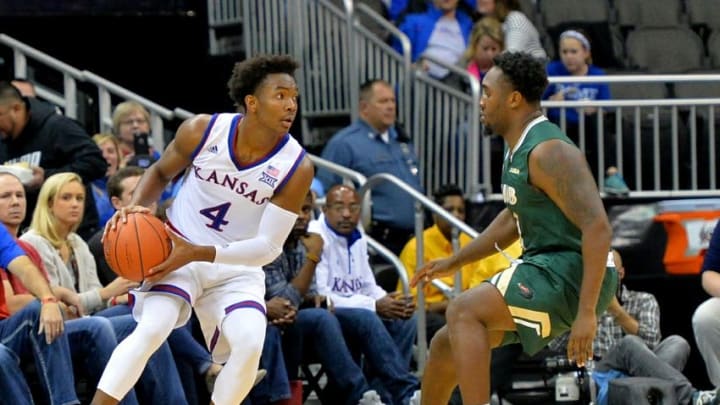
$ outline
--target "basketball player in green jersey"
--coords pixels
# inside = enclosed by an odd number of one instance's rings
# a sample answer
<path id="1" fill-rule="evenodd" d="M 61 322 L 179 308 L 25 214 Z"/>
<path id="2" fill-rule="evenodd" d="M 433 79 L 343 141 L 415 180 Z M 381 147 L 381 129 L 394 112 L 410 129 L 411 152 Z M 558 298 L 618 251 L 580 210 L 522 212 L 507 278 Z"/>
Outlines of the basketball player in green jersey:
<path id="1" fill-rule="evenodd" d="M 610 249 L 611 229 L 596 184 L 582 153 L 557 127 L 543 116 L 540 109 L 540 98 L 547 85 L 544 64 L 525 53 L 508 52 L 495 57 L 495 66 L 483 77 L 481 106 L 485 128 L 503 137 L 507 147 L 502 176 L 503 197 L 506 207 L 478 237 L 450 258 L 429 262 L 417 272 L 410 285 L 451 274 L 465 265 L 494 253 L 520 237 L 523 245 L 523 254 L 510 268 L 497 274 L 477 287 L 465 292 L 451 302 L 447 311 L 447 325 L 437 333 L 432 341 L 422 383 L 422 405 L 446 404 L 454 387 L 459 383 L 464 405 L 489 404 L 489 369 L 491 348 L 520 341 L 526 353 L 534 354 L 554 337 L 571 329 L 568 357 L 582 366 L 592 355 L 592 344 L 596 329 L 597 316 L 604 311 L 614 294 L 617 278 L 614 270 L 605 270 Z"/>

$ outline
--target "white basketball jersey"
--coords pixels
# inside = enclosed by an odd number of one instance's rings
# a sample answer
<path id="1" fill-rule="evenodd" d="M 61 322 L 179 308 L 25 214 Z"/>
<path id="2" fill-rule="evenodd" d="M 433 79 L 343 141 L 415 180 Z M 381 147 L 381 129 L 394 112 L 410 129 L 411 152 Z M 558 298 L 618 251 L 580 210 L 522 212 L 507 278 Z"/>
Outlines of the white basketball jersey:
<path id="1" fill-rule="evenodd" d="M 238 163 L 235 154 L 235 146 L 237 139 L 237 126 L 243 115 L 224 113 L 213 115 L 198 148 L 194 151 L 192 164 L 176 197 L 167 213 L 170 226 L 194 244 L 205 245 L 224 244 L 254 237 L 266 206 L 274 194 L 280 191 L 292 175 L 305 155 L 305 150 L 287 133 L 269 154 L 256 162 L 244 166 Z"/>

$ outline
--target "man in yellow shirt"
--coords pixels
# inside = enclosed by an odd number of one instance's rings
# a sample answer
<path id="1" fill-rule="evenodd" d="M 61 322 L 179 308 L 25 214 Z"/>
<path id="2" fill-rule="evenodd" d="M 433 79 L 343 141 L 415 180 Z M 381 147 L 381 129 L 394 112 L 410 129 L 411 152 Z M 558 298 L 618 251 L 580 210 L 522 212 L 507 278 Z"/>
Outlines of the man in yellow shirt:
<path id="1" fill-rule="evenodd" d="M 449 222 L 437 215 L 433 214 L 434 225 L 423 232 L 423 250 L 424 262 L 447 257 L 453 255 L 452 240 L 452 227 Z M 511 262 L 503 254 L 498 253 L 481 261 L 471 263 L 462 268 L 462 291 L 479 284 L 496 273 L 509 267 Z M 426 327 L 428 344 L 436 331 L 446 324 L 445 311 L 449 302 L 447 298 L 440 289 L 429 283 L 424 286 L 426 306 Z M 462 190 L 454 184 L 449 184 L 440 187 L 433 195 L 435 202 L 461 221 L 465 221 L 466 206 Z M 416 238 L 412 238 L 405 246 L 400 255 L 400 259 L 405 266 L 409 279 L 412 278 L 418 266 Z M 521 251 L 519 240 L 504 252 L 513 258 L 519 258 Z M 461 247 L 470 242 L 473 238 L 461 232 L 459 239 Z M 438 279 L 452 288 L 455 283 L 454 275 Z M 417 288 L 413 288 L 410 293 L 417 301 Z M 397 291 L 402 292 L 402 287 L 399 283 Z"/>

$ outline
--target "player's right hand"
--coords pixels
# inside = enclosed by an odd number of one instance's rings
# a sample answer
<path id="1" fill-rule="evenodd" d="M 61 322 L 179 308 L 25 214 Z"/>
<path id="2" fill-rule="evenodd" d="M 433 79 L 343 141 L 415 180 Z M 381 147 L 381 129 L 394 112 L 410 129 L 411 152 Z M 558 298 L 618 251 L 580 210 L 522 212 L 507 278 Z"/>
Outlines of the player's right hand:
<path id="1" fill-rule="evenodd" d="M 451 258 L 446 258 L 444 259 L 434 260 L 427 263 L 416 272 L 410 282 L 410 287 L 412 288 L 416 287 L 421 280 L 427 283 L 434 279 L 453 274 L 456 270 L 454 262 Z"/>
<path id="2" fill-rule="evenodd" d="M 118 221 L 122 221 L 122 223 L 126 223 L 128 214 L 133 213 L 144 213 L 149 214 L 153 212 L 150 209 L 146 207 L 138 205 L 132 205 L 125 207 L 123 207 L 116 211 L 113 215 L 107 222 L 102 236 L 101 241 L 103 241 L 110 230 L 116 228 Z"/>

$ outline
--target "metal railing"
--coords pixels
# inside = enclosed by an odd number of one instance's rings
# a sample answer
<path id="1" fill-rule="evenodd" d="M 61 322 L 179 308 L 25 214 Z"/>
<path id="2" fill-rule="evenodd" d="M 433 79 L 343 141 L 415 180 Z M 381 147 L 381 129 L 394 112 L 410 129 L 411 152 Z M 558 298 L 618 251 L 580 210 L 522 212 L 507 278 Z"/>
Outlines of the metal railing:
<path id="1" fill-rule="evenodd" d="M 93 85 L 97 90 L 99 132 L 112 132 L 112 121 L 113 97 L 118 101 L 132 100 L 138 102 L 146 107 L 150 113 L 151 119 L 150 125 L 153 144 L 158 150 L 164 150 L 164 132 L 166 123 L 175 119 L 184 119 L 193 115 L 188 111 L 178 108 L 171 110 L 151 101 L 104 78 L 87 70 L 80 70 L 46 54 L 5 34 L 0 34 L 0 44 L 8 47 L 13 50 L 14 77 L 28 78 L 33 63 L 37 63 L 50 68 L 63 76 L 63 88 L 59 90 L 50 88 L 37 80 L 33 80 L 39 97 L 49 101 L 61 107 L 65 115 L 74 119 L 79 119 L 78 93 L 77 88 L 79 83 L 85 83 Z"/>
<path id="2" fill-rule="evenodd" d="M 716 116 L 720 103 L 720 92 L 714 98 L 685 98 L 623 99 L 572 101 L 542 101 L 543 109 L 556 108 L 560 110 L 560 126 L 565 130 L 568 126 L 566 115 L 567 108 L 582 111 L 587 108 L 598 109 L 592 116 L 580 112 L 578 124 L 579 147 L 586 152 L 589 148 L 598 151 L 588 156 L 601 190 L 605 191 L 602 180 L 607 166 L 617 166 L 629 185 L 631 197 L 670 197 L 718 195 L 718 166 L 715 161 L 718 156 L 716 133 Z M 673 88 L 681 83 L 704 83 L 720 90 L 720 74 L 698 75 L 617 75 L 581 77 L 550 77 L 550 83 L 596 83 L 601 84 L 620 83 L 629 87 L 646 83 L 658 83 L 665 87 Z"/>
<path id="3" fill-rule="evenodd" d="M 366 182 L 360 187 L 359 192 L 361 199 L 365 199 L 377 185 L 388 182 L 411 196 L 415 199 L 415 225 L 416 249 L 416 263 L 420 264 L 424 263 L 424 221 L 426 209 L 448 221 L 452 226 L 474 238 L 479 234 L 468 225 L 454 217 L 440 206 L 393 175 L 387 174 L 377 174 L 368 178 Z M 416 311 L 417 323 L 417 337 L 416 342 L 418 351 L 416 360 L 419 374 L 424 370 L 427 354 L 426 317 L 425 310 L 424 281 L 418 284 L 417 293 L 417 307 Z M 409 292 L 407 272 L 403 265 L 392 252 L 383 247 L 379 251 L 381 255 L 389 260 L 399 274 L 401 283 L 405 292 Z M 436 280 L 432 284 L 442 291 L 447 292 L 449 287 L 445 284 Z M 459 248 L 459 232 L 453 232 L 453 239 L 452 243 L 455 249 Z M 456 272 L 455 286 L 462 286 L 461 272 Z"/>

